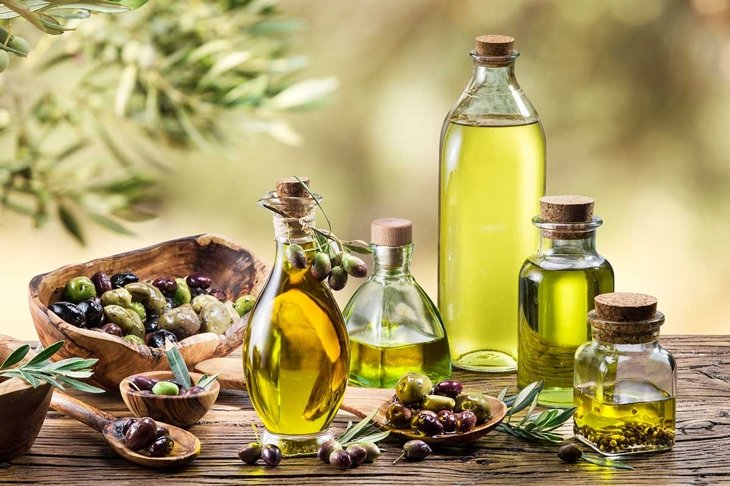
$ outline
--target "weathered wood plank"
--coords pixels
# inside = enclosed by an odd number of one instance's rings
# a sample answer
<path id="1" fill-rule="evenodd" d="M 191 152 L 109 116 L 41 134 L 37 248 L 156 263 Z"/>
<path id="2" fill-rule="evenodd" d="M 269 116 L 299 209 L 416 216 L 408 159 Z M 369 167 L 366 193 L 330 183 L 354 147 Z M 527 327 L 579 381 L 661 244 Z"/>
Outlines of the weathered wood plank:
<path id="1" fill-rule="evenodd" d="M 175 484 L 280 484 L 315 485 L 345 481 L 357 485 L 434 483 L 451 484 L 517 484 L 521 483 L 550 484 L 565 482 L 571 484 L 685 484 L 702 485 L 730 483 L 730 336 L 691 337 L 666 338 L 665 345 L 674 353 L 679 365 L 678 420 L 677 444 L 673 451 L 630 459 L 636 471 L 614 471 L 583 463 L 567 466 L 556 459 L 555 450 L 521 442 L 496 431 L 466 449 L 439 449 L 424 462 L 391 464 L 398 454 L 399 445 L 395 442 L 384 443 L 385 453 L 376 463 L 343 472 L 321 463 L 315 458 L 285 459 L 279 467 L 245 466 L 237 460 L 236 453 L 240 446 L 255 439 L 251 425 L 259 423 L 244 392 L 223 392 L 211 412 L 190 430 L 198 436 L 203 444 L 202 454 L 192 465 L 178 471 L 164 472 L 145 469 L 114 456 L 97 433 L 55 412 L 50 412 L 32 452 L 0 469 L 0 483 L 29 483 L 50 485 L 107 483 L 139 485 L 141 481 L 169 481 Z M 514 386 L 514 375 L 487 377 L 475 373 L 457 372 L 457 378 L 469 383 L 469 387 L 495 394 L 505 385 Z M 91 404 L 117 415 L 128 415 L 127 411 L 117 393 L 103 396 L 84 396 Z M 353 416 L 341 412 L 333 426 L 340 431 Z M 569 435 L 571 428 L 567 426 L 560 431 Z"/>

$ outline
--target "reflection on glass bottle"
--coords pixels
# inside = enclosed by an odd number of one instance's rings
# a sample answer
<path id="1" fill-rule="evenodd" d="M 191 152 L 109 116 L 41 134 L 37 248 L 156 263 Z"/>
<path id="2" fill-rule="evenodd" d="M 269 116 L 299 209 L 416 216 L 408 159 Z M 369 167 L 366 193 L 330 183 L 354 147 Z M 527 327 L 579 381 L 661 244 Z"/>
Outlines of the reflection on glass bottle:
<path id="1" fill-rule="evenodd" d="M 539 252 L 527 258 L 519 275 L 519 335 L 518 386 L 522 388 L 535 381 L 544 380 L 544 386 L 539 398 L 539 405 L 558 407 L 568 407 L 573 405 L 573 379 L 575 349 L 590 338 L 590 330 L 586 320 L 587 313 L 593 308 L 595 295 L 614 291 L 614 275 L 610 263 L 596 252 L 595 232 L 602 223 L 601 219 L 593 216 L 594 199 L 580 196 L 549 196 L 541 199 L 541 214 L 532 221 L 541 233 Z"/>
<path id="2" fill-rule="evenodd" d="M 321 443 L 333 437 L 328 428 L 342 401 L 347 383 L 350 350 L 345 325 L 339 308 L 329 289 L 312 275 L 309 269 L 296 268 L 285 258 L 288 245 L 296 243 L 304 249 L 310 265 L 316 245 L 312 231 L 316 203 L 294 178 L 277 180 L 277 191 L 269 194 L 258 203 L 273 210 L 276 242 L 276 255 L 271 274 L 252 311 L 244 338 L 243 361 L 247 387 L 252 404 L 266 429 L 262 442 L 277 444 L 285 455 L 313 453 Z"/>
<path id="3" fill-rule="evenodd" d="M 401 376 L 410 371 L 416 371 L 426 374 L 435 382 L 448 378 L 451 372 L 448 344 L 439 313 L 434 304 L 410 273 L 410 262 L 413 249 L 411 221 L 403 219 L 385 218 L 372 221 L 371 238 L 375 267 L 371 276 L 356 292 L 347 305 L 344 312 L 352 348 L 350 380 L 358 385 L 370 387 L 392 388 Z"/>
<path id="4" fill-rule="evenodd" d="M 479 36 L 473 53 L 474 73 L 465 90 L 446 118 L 441 135 L 440 171 L 439 306 L 449 338 L 453 366 L 476 371 L 500 372 L 516 370 L 517 348 L 516 310 L 517 292 L 514 280 L 526 255 L 535 248 L 536 239 L 528 220 L 537 213 L 539 199 L 545 192 L 545 139 L 538 115 L 518 84 L 514 74 L 514 64 L 519 54 L 512 48 L 514 39 L 506 36 Z"/>

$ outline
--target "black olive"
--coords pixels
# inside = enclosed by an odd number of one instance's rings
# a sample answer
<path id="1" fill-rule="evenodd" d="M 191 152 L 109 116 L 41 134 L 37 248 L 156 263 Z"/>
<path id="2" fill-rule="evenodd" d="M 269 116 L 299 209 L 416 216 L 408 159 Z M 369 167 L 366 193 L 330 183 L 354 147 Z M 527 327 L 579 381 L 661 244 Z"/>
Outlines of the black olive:
<path id="1" fill-rule="evenodd" d="M 269 466 L 275 467 L 281 462 L 282 456 L 281 450 L 276 445 L 272 444 L 268 444 L 263 447 L 261 454 L 262 460 Z"/>
<path id="2" fill-rule="evenodd" d="M 115 429 L 116 435 L 120 437 L 124 437 L 129 428 L 136 422 L 136 418 L 129 418 L 125 419 L 120 419 L 115 422 Z"/>
<path id="3" fill-rule="evenodd" d="M 170 434 L 169 429 L 163 426 L 158 426 L 156 434 L 157 439 L 158 438 L 162 436 L 169 436 Z"/>
<path id="4" fill-rule="evenodd" d="M 158 381 L 157 379 L 151 378 L 141 375 L 135 375 L 127 380 L 132 384 L 140 391 L 151 390 Z"/>
<path id="5" fill-rule="evenodd" d="M 120 288 L 130 283 L 134 283 L 139 281 L 139 277 L 131 272 L 120 272 L 112 275 L 111 279 L 111 283 L 113 288 Z"/>
<path id="6" fill-rule="evenodd" d="M 403 453 L 406 460 L 413 461 L 420 461 L 426 458 L 432 451 L 428 444 L 423 441 L 419 440 L 412 440 L 407 442 L 403 446 Z"/>
<path id="7" fill-rule="evenodd" d="M 151 333 L 157 331 L 159 328 L 158 324 L 159 316 L 151 313 L 146 316 L 145 322 L 145 333 Z"/>
<path id="8" fill-rule="evenodd" d="M 460 382 L 452 380 L 446 380 L 437 384 L 434 388 L 434 394 L 437 395 L 445 396 L 456 399 L 455 398 L 462 393 L 463 386 Z"/>
<path id="9" fill-rule="evenodd" d="M 557 454 L 560 460 L 567 463 L 574 463 L 578 461 L 582 456 L 582 449 L 574 443 L 569 443 L 561 445 L 558 450 Z"/>
<path id="10" fill-rule="evenodd" d="M 206 289 L 199 287 L 190 287 L 189 289 L 191 294 L 191 298 L 194 298 L 200 295 L 205 295 L 208 293 Z"/>
<path id="11" fill-rule="evenodd" d="M 454 412 L 449 410 L 442 410 L 437 413 L 438 419 L 442 424 L 445 432 L 454 432 L 456 429 L 456 416 Z"/>
<path id="12" fill-rule="evenodd" d="M 240 460 L 247 464 L 254 464 L 261 458 L 262 454 L 262 448 L 259 442 L 253 442 L 255 443 L 250 443 L 245 446 L 238 452 L 238 456 Z"/>
<path id="13" fill-rule="evenodd" d="M 96 291 L 97 295 L 100 296 L 107 291 L 112 290 L 113 286 L 109 277 L 105 272 L 101 271 L 94 274 L 91 279 L 94 284 Z"/>
<path id="14" fill-rule="evenodd" d="M 164 348 L 166 339 L 174 343 L 178 342 L 176 336 L 172 333 L 166 330 L 160 330 L 156 331 L 150 335 L 150 339 L 146 342 L 150 347 Z"/>
<path id="15" fill-rule="evenodd" d="M 102 303 L 98 297 L 94 297 L 80 302 L 76 305 L 79 310 L 85 314 L 85 327 L 91 328 L 94 327 L 98 327 L 102 325 L 104 316 Z"/>
<path id="16" fill-rule="evenodd" d="M 201 288 L 206 289 L 210 287 L 211 283 L 211 279 L 208 277 L 201 274 L 192 274 L 187 276 L 186 281 L 188 285 L 191 289 L 194 288 Z"/>
<path id="17" fill-rule="evenodd" d="M 61 301 L 50 305 L 49 310 L 57 315 L 64 321 L 77 327 L 86 327 L 86 318 L 84 312 L 73 303 Z"/>
<path id="18" fill-rule="evenodd" d="M 174 443 L 173 439 L 168 436 L 161 436 L 157 437 L 147 449 L 149 454 L 154 457 L 161 457 L 166 456 L 170 454 L 174 448 Z"/>

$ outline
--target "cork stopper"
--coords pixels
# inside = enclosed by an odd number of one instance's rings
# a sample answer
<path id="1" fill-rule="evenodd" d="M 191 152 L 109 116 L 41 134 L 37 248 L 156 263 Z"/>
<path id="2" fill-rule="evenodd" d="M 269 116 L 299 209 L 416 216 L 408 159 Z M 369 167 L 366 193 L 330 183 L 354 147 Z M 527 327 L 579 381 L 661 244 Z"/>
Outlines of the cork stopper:
<path id="1" fill-rule="evenodd" d="M 310 195 L 299 181 L 300 180 L 308 187 L 310 187 L 310 178 L 300 175 L 298 181 L 296 177 L 290 176 L 276 179 L 275 184 L 277 197 L 282 198 L 280 206 L 280 210 L 291 218 L 300 218 L 306 215 L 310 212 L 310 205 L 294 198 L 310 198 Z"/>
<path id="2" fill-rule="evenodd" d="M 412 223 L 409 219 L 395 218 L 382 218 L 371 221 L 371 242 L 376 245 L 394 247 L 408 245 L 412 243 Z"/>
<path id="3" fill-rule="evenodd" d="M 511 56 L 513 53 L 514 38 L 510 36 L 489 34 L 476 37 L 476 42 L 475 51 L 477 55 L 482 56 L 496 57 Z"/>
<path id="4" fill-rule="evenodd" d="M 602 294 L 595 297 L 595 307 L 596 315 L 601 319 L 624 322 L 647 320 L 651 319 L 655 316 L 657 308 L 657 299 L 649 295 L 637 293 L 617 292 L 613 293 Z"/>
<path id="5" fill-rule="evenodd" d="M 648 294 L 618 292 L 598 295 L 594 299 L 595 309 L 589 313 L 589 320 L 593 328 L 594 339 L 611 343 L 636 344 L 652 341 L 664 321 L 663 313 L 657 311 L 657 299 Z"/>
<path id="6" fill-rule="evenodd" d="M 558 196 L 545 196 L 540 199 L 541 218 L 547 222 L 556 223 L 570 223 L 591 222 L 593 215 L 594 203 L 594 199 L 585 196 L 569 195 L 560 195 Z"/>

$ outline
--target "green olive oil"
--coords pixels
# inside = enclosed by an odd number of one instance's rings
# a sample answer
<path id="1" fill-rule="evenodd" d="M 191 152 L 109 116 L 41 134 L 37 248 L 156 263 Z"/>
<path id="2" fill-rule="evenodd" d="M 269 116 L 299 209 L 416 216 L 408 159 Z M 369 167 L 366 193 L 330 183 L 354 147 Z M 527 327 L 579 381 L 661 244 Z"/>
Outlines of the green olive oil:
<path id="1" fill-rule="evenodd" d="M 464 369 L 499 372 L 515 370 L 517 363 L 517 276 L 526 255 L 531 253 L 537 245 L 537 236 L 530 224 L 531 217 L 539 211 L 539 198 L 544 194 L 545 174 L 545 142 L 540 122 L 520 124 L 518 119 L 506 118 L 496 121 L 493 117 L 481 123 L 476 118 L 452 117 L 444 127 L 441 150 L 440 197 L 439 306 L 447 332 L 453 364 Z"/>
<path id="2" fill-rule="evenodd" d="M 522 388 L 535 381 L 544 380 L 544 386 L 538 401 L 543 406 L 566 407 L 573 405 L 573 381 L 574 357 L 577 347 L 590 339 L 590 327 L 585 316 L 594 306 L 594 296 L 613 291 L 614 277 L 610 264 L 604 260 L 595 267 L 560 270 L 544 268 L 528 260 L 521 271 L 519 281 L 520 304 L 519 311 L 519 350 L 518 387 Z"/>
<path id="3" fill-rule="evenodd" d="M 416 370 L 427 375 L 435 383 L 447 379 L 451 374 L 451 370 L 449 358 L 448 343 L 445 337 L 425 336 L 411 329 L 407 338 L 403 337 L 393 340 L 389 343 L 379 342 L 375 344 L 366 342 L 373 333 L 365 332 L 350 335 L 352 356 L 350 374 L 350 381 L 360 386 L 379 388 L 392 388 L 402 376 L 411 371 Z"/>
<path id="4" fill-rule="evenodd" d="M 577 408 L 574 417 L 574 432 L 577 438 L 602 453 L 608 455 L 617 455 L 666 450 L 671 449 L 675 441 L 675 399 L 648 382 L 621 382 L 615 391 L 613 386 L 604 387 L 603 393 L 593 387 L 575 388 L 575 404 Z M 619 396 L 622 401 L 615 401 Z"/>
<path id="5" fill-rule="evenodd" d="M 251 402 L 268 432 L 286 437 L 315 435 L 326 429 L 337 412 L 342 401 L 347 383 L 349 362 L 349 344 L 343 320 L 336 302 L 328 289 L 305 269 L 294 268 L 284 257 L 287 244 L 279 242 L 277 249 L 277 260 L 269 280 L 257 301 L 245 333 L 243 354 L 244 370 Z M 286 456 L 314 451 L 317 445 L 314 440 L 312 444 L 299 443 L 300 450 L 281 450 Z M 312 259 L 313 251 L 307 251 L 308 259 Z M 312 243 L 304 248 L 313 249 Z"/>

